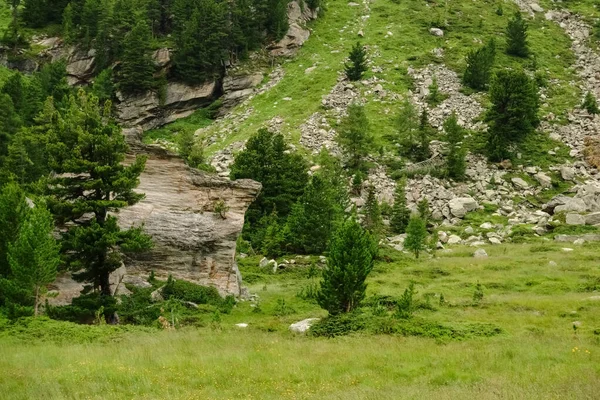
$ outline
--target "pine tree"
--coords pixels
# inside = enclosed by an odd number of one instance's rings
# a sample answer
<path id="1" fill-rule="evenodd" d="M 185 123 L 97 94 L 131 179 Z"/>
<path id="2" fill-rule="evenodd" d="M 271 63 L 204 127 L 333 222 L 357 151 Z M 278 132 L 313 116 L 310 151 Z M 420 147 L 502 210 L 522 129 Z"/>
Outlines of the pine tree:
<path id="1" fill-rule="evenodd" d="M 21 27 L 19 19 L 19 7 L 21 3 L 21 0 L 10 0 L 6 2 L 9 3 L 11 7 L 11 13 L 12 17 L 7 29 L 6 30 L 3 35 L 2 42 L 13 49 L 14 52 L 17 48 L 21 46 L 25 46 L 27 42 L 21 31 Z"/>
<path id="2" fill-rule="evenodd" d="M 68 228 L 62 235 L 62 253 L 67 267 L 73 271 L 73 276 L 76 280 L 89 283 L 104 297 L 111 297 L 109 277 L 112 272 L 121 266 L 121 252 L 140 251 L 151 247 L 150 238 L 143 233 L 141 228 L 120 229 L 115 214 L 120 208 L 137 203 L 144 196 L 134 191 L 139 182 L 139 177 L 144 168 L 145 160 L 143 156 L 136 157 L 135 161 L 127 166 L 123 165 L 127 145 L 119 127 L 113 121 L 110 114 L 111 103 L 107 102 L 103 110 L 94 96 L 89 97 L 81 89 L 76 96 L 70 96 L 64 111 L 52 110 L 52 99 L 48 100 L 47 112 L 51 114 L 48 149 L 50 165 L 55 173 L 48 184 L 49 204 L 59 224 Z"/>
<path id="3" fill-rule="evenodd" d="M 338 131 L 337 140 L 340 145 L 349 156 L 348 166 L 353 170 L 360 169 L 364 157 L 368 155 L 370 150 L 373 146 L 374 139 L 369 130 L 369 124 L 363 105 L 351 104 L 348 108 L 348 116 L 344 118 Z"/>
<path id="4" fill-rule="evenodd" d="M 513 145 L 535 130 L 539 122 L 538 116 L 539 100 L 537 86 L 534 80 L 530 78 L 523 71 L 507 70 L 501 70 L 496 73 L 491 82 L 489 93 L 491 105 L 486 114 L 486 120 L 489 126 L 487 147 L 488 157 L 491 161 L 500 161 L 510 156 L 509 146 Z"/>
<path id="5" fill-rule="evenodd" d="M 12 275 L 8 257 L 9 249 L 10 244 L 16 241 L 19 231 L 19 226 L 24 219 L 27 211 L 27 207 L 25 199 L 25 192 L 15 183 L 8 183 L 1 188 L 0 195 L 0 278 L 10 278 Z"/>
<path id="6" fill-rule="evenodd" d="M 145 21 L 139 21 L 125 37 L 123 43 L 123 56 L 121 70 L 119 76 L 119 88 L 124 92 L 129 94 L 134 93 L 141 93 L 150 90 L 153 86 L 154 65 L 149 53 L 151 36 L 149 28 Z"/>
<path id="7" fill-rule="evenodd" d="M 8 146 L 11 139 L 20 127 L 21 127 L 22 123 L 21 119 L 15 110 L 10 96 L 6 94 L 0 94 L 0 165 L 3 165 L 3 158 L 8 154 Z"/>
<path id="8" fill-rule="evenodd" d="M 62 30 L 63 38 L 66 44 L 71 44 L 76 37 L 76 33 L 75 29 L 76 29 L 74 22 L 73 8 L 70 2 L 66 7 L 63 12 L 62 19 Z"/>
<path id="9" fill-rule="evenodd" d="M 27 214 L 27 217 L 20 226 L 18 235 L 15 241 L 9 245 L 8 258 L 14 280 L 21 289 L 25 289 L 34 297 L 34 315 L 38 315 L 40 302 L 47 285 L 55 280 L 60 259 L 59 246 L 52 235 L 54 228 L 52 216 L 43 202 L 39 201 Z"/>
<path id="10" fill-rule="evenodd" d="M 427 97 L 427 101 L 430 106 L 434 107 L 440 104 L 444 99 L 444 94 L 440 93 L 439 88 L 436 77 L 434 76 L 431 83 L 428 88 L 429 90 L 429 94 Z"/>
<path id="11" fill-rule="evenodd" d="M 410 211 L 407 206 L 406 195 L 405 191 L 406 185 L 406 179 L 403 179 L 397 183 L 394 195 L 394 203 L 390 220 L 390 226 L 393 232 L 399 234 L 405 233 L 410 217 Z"/>
<path id="12" fill-rule="evenodd" d="M 367 65 L 367 54 L 365 49 L 358 41 L 352 48 L 349 55 L 349 59 L 350 63 L 345 64 L 345 71 L 347 78 L 351 81 L 357 81 L 361 79 L 364 73 L 368 70 Z"/>
<path id="13" fill-rule="evenodd" d="M 467 54 L 466 59 L 467 66 L 462 79 L 463 83 L 473 89 L 478 90 L 486 90 L 491 78 L 491 72 L 495 61 L 496 47 L 494 39 L 491 39 L 486 45 L 476 50 L 472 50 Z"/>
<path id="14" fill-rule="evenodd" d="M 344 223 L 336 234 L 332 241 L 327 261 L 327 266 L 323 273 L 323 277 L 317 297 L 318 304 L 332 315 L 350 312 L 357 308 L 365 296 L 367 286 L 365 281 L 374 266 L 374 259 L 377 253 L 377 246 L 375 241 L 368 232 L 363 229 L 354 219 L 350 218 Z"/>
<path id="15" fill-rule="evenodd" d="M 336 190 L 329 185 L 319 174 L 312 176 L 311 182 L 306 187 L 304 193 L 293 207 L 288 219 L 285 234 L 291 251 L 299 253 L 312 254 L 321 254 L 327 249 L 331 236 L 343 216 L 343 211 L 336 202 Z"/>
<path id="16" fill-rule="evenodd" d="M 464 179 L 466 167 L 466 153 L 463 147 L 462 142 L 464 138 L 464 133 L 462 128 L 458 123 L 456 114 L 452 113 L 450 117 L 444 122 L 444 130 L 445 130 L 448 143 L 449 151 L 447 158 L 447 163 L 448 175 L 453 179 L 460 181 Z"/>
<path id="17" fill-rule="evenodd" d="M 406 230 L 407 236 L 404 242 L 404 247 L 415 254 L 415 258 L 419 258 L 420 252 L 425 248 L 425 244 L 427 235 L 426 224 L 424 220 L 419 216 L 412 216 L 410 219 Z"/>
<path id="18" fill-rule="evenodd" d="M 586 95 L 582 104 L 581 108 L 587 110 L 588 113 L 594 115 L 600 113 L 600 110 L 597 103 L 596 99 L 592 93 L 588 91 Z"/>
<path id="19" fill-rule="evenodd" d="M 294 204 L 303 193 L 308 180 L 308 166 L 300 154 L 296 152 L 290 152 L 287 144 L 282 135 L 272 133 L 265 129 L 261 129 L 249 139 L 244 150 L 238 153 L 232 166 L 230 175 L 232 179 L 252 179 L 262 183 L 262 190 L 256 199 L 249 208 L 246 214 L 244 232 L 244 237 L 251 242 L 255 248 L 261 248 L 266 224 L 260 222 L 263 217 L 267 217 L 277 210 L 280 223 L 288 216 Z"/>
<path id="20" fill-rule="evenodd" d="M 409 100 L 405 100 L 402 104 L 398 117 L 396 121 L 397 125 L 401 155 L 406 157 L 413 158 L 417 147 L 416 141 L 419 130 L 419 118 L 416 110 L 413 104 Z"/>
<path id="21" fill-rule="evenodd" d="M 378 234 L 381 230 L 383 226 L 380 204 L 379 203 L 376 196 L 375 189 L 373 186 L 369 186 L 367 193 L 367 198 L 363 209 L 363 213 L 364 217 L 363 224 L 366 229 L 373 234 Z"/>
<path id="22" fill-rule="evenodd" d="M 424 221 L 426 226 L 429 222 L 431 215 L 431 213 L 428 200 L 424 197 L 422 200 L 417 203 L 417 210 L 421 219 Z"/>
<path id="23" fill-rule="evenodd" d="M 518 10 L 512 19 L 509 20 L 506 32 L 507 38 L 507 48 L 506 50 L 507 54 L 519 57 L 526 57 L 530 54 L 527 41 L 527 31 L 528 27 L 526 21 L 522 18 L 521 14 Z"/>
<path id="24" fill-rule="evenodd" d="M 113 81 L 113 74 L 111 69 L 105 69 L 97 75 L 93 82 L 91 92 L 92 90 L 93 95 L 97 97 L 100 104 L 104 104 L 105 102 L 113 99 L 115 92 Z"/>

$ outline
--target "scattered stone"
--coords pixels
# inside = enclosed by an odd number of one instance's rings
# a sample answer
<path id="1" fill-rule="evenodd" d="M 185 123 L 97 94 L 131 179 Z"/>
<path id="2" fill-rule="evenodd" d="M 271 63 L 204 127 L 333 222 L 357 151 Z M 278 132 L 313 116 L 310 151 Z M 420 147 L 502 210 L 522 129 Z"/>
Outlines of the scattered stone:
<path id="1" fill-rule="evenodd" d="M 585 224 L 588 225 L 596 225 L 600 224 L 600 212 L 596 212 L 592 213 L 585 215 Z"/>
<path id="2" fill-rule="evenodd" d="M 571 167 L 566 166 L 562 166 L 560 169 L 560 174 L 562 179 L 566 181 L 571 181 L 574 179 L 575 175 L 575 170 Z"/>
<path id="3" fill-rule="evenodd" d="M 150 297 L 152 302 L 159 302 L 164 300 L 163 296 L 162 295 L 162 291 L 163 287 L 161 287 L 152 292 L 151 291 Z"/>
<path id="4" fill-rule="evenodd" d="M 442 29 L 436 28 L 430 28 L 429 31 L 431 35 L 438 37 L 442 37 L 444 36 L 444 32 Z"/>
<path id="5" fill-rule="evenodd" d="M 259 267 L 266 267 L 268 265 L 269 261 L 266 257 L 264 257 L 260 260 L 259 265 Z"/>
<path id="6" fill-rule="evenodd" d="M 488 239 L 490 243 L 494 245 L 498 245 L 502 244 L 501 240 L 495 237 L 492 237 Z"/>
<path id="7" fill-rule="evenodd" d="M 544 10 L 540 5 L 536 3 L 533 3 L 529 5 L 532 11 L 540 13 L 544 12 Z"/>
<path id="8" fill-rule="evenodd" d="M 542 172 L 540 172 L 536 174 L 535 173 L 534 177 L 543 188 L 548 188 L 552 187 L 552 180 L 549 176 Z"/>
<path id="9" fill-rule="evenodd" d="M 237 327 L 240 328 L 246 328 L 248 327 L 248 323 L 239 323 L 234 325 Z"/>
<path id="10" fill-rule="evenodd" d="M 526 181 L 519 177 L 513 177 L 511 180 L 514 185 L 518 188 L 523 189 L 527 189 L 531 186 Z"/>
<path id="11" fill-rule="evenodd" d="M 493 228 L 493 224 L 489 222 L 486 222 L 480 225 L 481 230 L 482 229 L 484 229 L 488 230 Z"/>
<path id="12" fill-rule="evenodd" d="M 475 251 L 473 255 L 474 258 L 487 258 L 488 256 L 487 252 L 483 249 L 480 248 Z"/>
<path id="13" fill-rule="evenodd" d="M 551 260 L 552 261 L 549 261 L 548 265 L 553 267 L 557 266 L 557 263 L 556 262 Z"/>
<path id="14" fill-rule="evenodd" d="M 467 212 L 475 210 L 479 207 L 477 201 L 470 197 L 460 197 L 458 198 L 451 199 L 448 203 L 449 208 L 452 215 L 458 218 L 463 218 Z"/>
<path id="15" fill-rule="evenodd" d="M 447 243 L 452 245 L 453 244 L 457 244 L 461 243 L 462 240 L 459 236 L 455 235 L 450 235 L 448 239 Z"/>
<path id="16" fill-rule="evenodd" d="M 474 228 L 470 226 L 467 226 L 464 231 L 465 234 L 472 235 L 474 232 Z"/>
<path id="17" fill-rule="evenodd" d="M 566 224 L 569 225 L 584 225 L 586 224 L 586 220 L 584 215 L 583 215 L 571 213 L 566 215 Z"/>
<path id="18" fill-rule="evenodd" d="M 567 252 L 571 252 L 574 250 L 571 248 L 562 248 L 562 251 Z"/>
<path id="19" fill-rule="evenodd" d="M 294 323 L 289 326 L 289 330 L 295 333 L 306 333 L 314 323 L 320 320 L 320 318 L 309 318 L 304 320 Z"/>
<path id="20" fill-rule="evenodd" d="M 584 239 L 578 239 L 574 241 L 573 244 L 578 245 L 582 245 L 586 242 L 585 241 Z"/>

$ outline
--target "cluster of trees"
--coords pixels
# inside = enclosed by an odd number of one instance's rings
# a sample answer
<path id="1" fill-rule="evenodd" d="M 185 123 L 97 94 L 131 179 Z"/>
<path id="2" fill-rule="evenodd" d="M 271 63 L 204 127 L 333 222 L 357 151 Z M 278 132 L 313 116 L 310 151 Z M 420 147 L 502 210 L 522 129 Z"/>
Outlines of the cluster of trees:
<path id="1" fill-rule="evenodd" d="M 165 78 L 157 76 L 151 57 L 151 50 L 157 43 L 166 41 L 174 50 L 172 75 L 178 79 L 193 84 L 221 76 L 225 63 L 241 58 L 267 41 L 280 39 L 288 30 L 287 7 L 289 0 L 38 0 L 12 0 L 13 20 L 4 37 L 4 42 L 15 48 L 26 45 L 21 26 L 40 28 L 50 25 L 61 25 L 63 38 L 66 42 L 95 50 L 95 66 L 98 73 L 119 63 L 114 77 L 122 91 L 129 93 L 139 92 L 158 87 Z M 312 0 L 306 6 L 320 8 L 320 0 Z"/>
<path id="2" fill-rule="evenodd" d="M 123 163 L 127 147 L 121 130 L 112 117 L 110 101 L 100 102 L 93 89 L 88 93 L 81 89 L 75 93 L 66 83 L 64 64 L 56 63 L 47 66 L 39 73 L 31 77 L 24 77 L 19 74 L 12 75 L 0 90 L 1 108 L 0 129 L 2 141 L 0 160 L 0 283 L 0 305 L 13 317 L 37 312 L 46 286 L 53 281 L 60 270 L 70 271 L 76 280 L 86 283 L 87 291 L 96 291 L 101 302 L 111 297 L 109 275 L 121 265 L 121 254 L 125 252 L 142 251 L 151 247 L 150 239 L 140 228 L 120 229 L 115 215 L 119 208 L 137 203 L 144 196 L 133 191 L 144 168 L 145 158 L 139 157 L 126 167 Z"/>

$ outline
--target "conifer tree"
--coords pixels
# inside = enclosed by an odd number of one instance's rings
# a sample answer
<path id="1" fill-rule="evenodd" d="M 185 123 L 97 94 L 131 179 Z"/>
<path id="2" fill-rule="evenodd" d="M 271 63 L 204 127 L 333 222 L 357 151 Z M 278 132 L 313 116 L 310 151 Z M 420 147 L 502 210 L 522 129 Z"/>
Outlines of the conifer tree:
<path id="1" fill-rule="evenodd" d="M 429 90 L 429 94 L 427 97 L 427 101 L 430 106 L 434 107 L 440 104 L 444 99 L 444 95 L 439 91 L 439 87 L 437 82 L 437 78 L 434 76 L 431 83 L 428 88 Z"/>
<path id="2" fill-rule="evenodd" d="M 373 234 L 378 234 L 381 230 L 383 225 L 380 205 L 378 201 L 376 195 L 374 186 L 369 186 L 367 193 L 367 198 L 363 209 L 363 213 L 364 217 L 363 224 L 366 229 Z"/>
<path id="3" fill-rule="evenodd" d="M 425 247 L 427 234 L 426 225 L 425 221 L 419 216 L 412 216 L 410 219 L 406 230 L 407 236 L 404 242 L 404 247 L 413 253 L 418 260 L 420 253 Z"/>
<path id="4" fill-rule="evenodd" d="M 418 144 L 415 150 L 414 155 L 416 161 L 422 161 L 426 160 L 431 157 L 430 142 L 430 136 L 431 128 L 429 124 L 427 109 L 424 108 L 421 114 L 418 133 Z"/>
<path id="5" fill-rule="evenodd" d="M 0 165 L 3 165 L 3 158 L 7 155 L 9 142 L 13 136 L 21 126 L 22 122 L 13 105 L 11 97 L 6 94 L 0 94 Z"/>
<path id="6" fill-rule="evenodd" d="M 448 175 L 453 179 L 460 181 L 464 179 L 466 167 L 466 153 L 463 147 L 462 143 L 464 136 L 463 129 L 458 123 L 457 117 L 455 113 L 452 113 L 450 117 L 444 122 L 444 130 L 445 130 L 448 143 L 449 151 L 447 158 L 447 163 Z"/>
<path id="7" fill-rule="evenodd" d="M 509 147 L 516 143 L 535 130 L 539 122 L 537 114 L 539 107 L 539 99 L 537 87 L 533 79 L 529 78 L 523 71 L 507 70 L 501 70 L 496 73 L 491 82 L 489 93 L 491 105 L 486 114 L 486 120 L 488 124 L 488 141 L 487 146 L 488 158 L 492 161 L 500 161 L 510 156 Z"/>
<path id="8" fill-rule="evenodd" d="M 592 93 L 593 92 L 587 91 L 586 95 L 582 104 L 581 108 L 585 109 L 588 113 L 594 115 L 600 113 L 600 110 L 597 103 L 596 99 Z"/>
<path id="9" fill-rule="evenodd" d="M 377 252 L 377 244 L 370 234 L 361 227 L 353 218 L 349 218 L 339 229 L 332 240 L 327 261 L 327 266 L 323 273 L 323 277 L 317 297 L 318 304 L 332 315 L 350 312 L 357 308 L 365 297 L 366 287 L 365 280 L 372 270 Z"/>
<path id="10" fill-rule="evenodd" d="M 424 197 L 422 200 L 417 203 L 417 208 L 419 215 L 423 221 L 424 221 L 426 226 L 429 222 L 431 215 L 431 213 L 428 200 Z"/>
<path id="11" fill-rule="evenodd" d="M 507 38 L 507 48 L 506 50 L 507 54 L 519 57 L 526 57 L 530 54 L 527 39 L 527 31 L 528 27 L 526 21 L 522 18 L 521 14 L 518 10 L 513 17 L 509 20 L 506 32 Z"/>
<path id="12" fill-rule="evenodd" d="M 123 56 L 121 69 L 119 77 L 119 85 L 120 89 L 129 94 L 134 93 L 141 93 L 151 89 L 153 86 L 154 65 L 149 53 L 150 49 L 150 30 L 145 21 L 139 21 L 125 37 L 123 44 Z"/>
<path id="13" fill-rule="evenodd" d="M 416 141 L 419 130 L 419 118 L 416 110 L 413 104 L 407 99 L 402 104 L 397 120 L 396 120 L 399 138 L 400 150 L 401 155 L 406 157 L 413 158 L 417 147 Z"/>
<path id="14" fill-rule="evenodd" d="M 94 96 L 88 96 L 81 89 L 76 96 L 70 96 L 64 111 L 53 109 L 52 99 L 48 99 L 45 113 L 50 114 L 49 141 L 48 145 L 49 163 L 55 174 L 48 182 L 49 204 L 59 225 L 69 227 L 62 235 L 62 253 L 66 264 L 76 280 L 88 283 L 104 297 L 111 297 L 109 275 L 121 265 L 121 252 L 140 251 L 151 247 L 150 238 L 143 233 L 141 228 L 120 229 L 115 214 L 120 208 L 137 203 L 143 198 L 143 194 L 135 193 L 134 188 L 139 184 L 139 177 L 144 168 L 145 160 L 143 156 L 136 157 L 135 161 L 127 166 L 123 165 L 127 145 L 119 127 L 113 121 L 110 114 L 111 103 L 107 102 L 103 109 Z"/>
<path id="15" fill-rule="evenodd" d="M 62 19 L 62 32 L 65 43 L 69 44 L 73 43 L 73 42 L 76 37 L 73 10 L 71 3 L 69 3 L 66 7 L 63 12 Z"/>
<path id="16" fill-rule="evenodd" d="M 8 254 L 10 244 L 16 241 L 19 231 L 19 227 L 21 223 L 25 218 L 27 210 L 24 191 L 15 182 L 10 182 L 3 186 L 0 192 L 0 278 L 8 278 L 12 277 L 12 273 L 9 262 Z"/>
<path id="17" fill-rule="evenodd" d="M 60 259 L 59 246 L 52 235 L 54 228 L 52 216 L 43 202 L 39 201 L 32 209 L 28 211 L 25 220 L 20 224 L 19 231 L 15 241 L 9 245 L 8 258 L 14 281 L 22 290 L 27 290 L 33 298 L 34 310 L 34 315 L 38 315 L 41 298 L 45 291 L 47 285 L 55 280 Z"/>
<path id="18" fill-rule="evenodd" d="M 364 110 L 364 106 L 357 104 L 351 104 L 348 108 L 348 116 L 343 119 L 337 135 L 337 141 L 349 156 L 348 166 L 353 170 L 360 169 L 363 162 L 363 158 L 369 154 L 369 150 L 372 148 L 374 139 L 369 130 L 369 123 Z"/>
<path id="19" fill-rule="evenodd" d="M 111 69 L 105 69 L 96 76 L 92 85 L 92 93 L 97 97 L 100 104 L 104 104 L 105 102 L 113 99 L 115 91 L 113 82 L 112 78 L 113 74 Z"/>
<path id="20" fill-rule="evenodd" d="M 365 49 L 358 41 L 352 48 L 348 58 L 350 62 L 345 64 L 345 71 L 347 78 L 351 81 L 357 81 L 361 79 L 363 75 L 367 70 L 367 54 Z"/>
<path id="21" fill-rule="evenodd" d="M 406 180 L 405 178 L 397 183 L 394 195 L 394 203 L 390 220 L 390 226 L 393 232 L 399 234 L 405 233 L 410 217 L 410 211 L 407 206 L 406 195 L 405 191 L 406 185 Z"/>
<path id="22" fill-rule="evenodd" d="M 473 89 L 478 90 L 486 90 L 491 78 L 491 72 L 495 61 L 496 47 L 494 39 L 491 39 L 486 45 L 478 49 L 469 51 L 466 57 L 467 66 L 462 79 L 463 83 Z"/>

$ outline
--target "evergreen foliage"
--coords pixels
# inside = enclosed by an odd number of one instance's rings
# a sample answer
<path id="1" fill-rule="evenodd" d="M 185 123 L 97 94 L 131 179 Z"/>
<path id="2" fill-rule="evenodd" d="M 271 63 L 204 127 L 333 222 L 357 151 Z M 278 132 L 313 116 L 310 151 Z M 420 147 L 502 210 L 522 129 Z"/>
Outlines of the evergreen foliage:
<path id="1" fill-rule="evenodd" d="M 263 185 L 261 192 L 249 208 L 246 214 L 244 233 L 245 238 L 251 242 L 255 248 L 261 248 L 264 231 L 269 224 L 261 220 L 276 211 L 280 222 L 286 219 L 297 200 L 303 193 L 308 180 L 308 167 L 301 155 L 296 152 L 288 152 L 288 147 L 282 135 L 272 133 L 265 129 L 261 129 L 249 139 L 244 150 L 237 155 L 231 169 L 230 175 L 232 179 L 254 179 Z"/>
<path id="2" fill-rule="evenodd" d="M 446 133 L 449 150 L 447 158 L 447 168 L 449 177 L 458 181 L 464 180 L 466 167 L 466 152 L 463 146 L 464 132 L 462 127 L 458 123 L 457 117 L 455 113 L 452 113 L 450 117 L 444 121 L 444 129 Z"/>
<path id="3" fill-rule="evenodd" d="M 600 113 L 600 110 L 598 106 L 597 101 L 593 94 L 592 93 L 588 91 L 586 95 L 582 104 L 581 108 L 584 109 L 590 114 L 594 115 Z"/>
<path id="4" fill-rule="evenodd" d="M 477 90 L 486 90 L 491 78 L 491 72 L 495 61 L 496 47 L 494 39 L 491 39 L 486 45 L 478 49 L 469 51 L 466 57 L 467 66 L 463 75 L 462 82 L 471 88 Z"/>
<path id="5" fill-rule="evenodd" d="M 374 259 L 377 253 L 377 247 L 376 243 L 369 233 L 362 228 L 354 219 L 350 217 L 340 228 L 332 240 L 326 268 L 323 272 L 323 277 L 317 297 L 318 304 L 332 315 L 351 312 L 356 309 L 364 298 L 367 286 L 365 281 L 374 266 Z"/>
<path id="6" fill-rule="evenodd" d="M 420 162 L 429 159 L 431 156 L 430 143 L 431 127 L 429 124 L 428 114 L 426 108 L 424 108 L 421 114 L 418 132 L 418 144 L 417 144 L 413 154 L 415 160 Z"/>
<path id="7" fill-rule="evenodd" d="M 527 57 L 530 53 L 527 40 L 527 28 L 528 30 L 527 22 L 522 18 L 521 14 L 518 10 L 514 15 L 514 17 L 510 19 L 506 30 L 507 40 L 507 46 L 506 50 L 507 54 L 519 57 Z"/>
<path id="8" fill-rule="evenodd" d="M 439 91 L 439 87 L 437 82 L 437 78 L 434 76 L 431 83 L 428 88 L 429 89 L 429 93 L 427 97 L 427 102 L 430 106 L 435 107 L 441 103 L 445 98 L 446 96 Z"/>
<path id="9" fill-rule="evenodd" d="M 59 224 L 70 227 L 62 234 L 62 252 L 64 261 L 76 280 L 88 283 L 103 296 L 111 296 L 109 274 L 121 266 L 121 252 L 145 250 L 151 246 L 149 237 L 142 233 L 142 228 L 120 229 L 113 214 L 121 208 L 138 202 L 144 196 L 132 190 L 139 184 L 139 176 L 144 168 L 146 158 L 138 156 L 134 162 L 126 167 L 123 163 L 127 146 L 119 128 L 111 119 L 109 102 L 102 108 L 94 96 L 87 96 L 81 89 L 76 97 L 71 95 L 64 110 L 57 110 L 49 98 L 42 117 L 50 121 L 47 127 L 49 163 L 55 175 L 49 179 L 48 191 L 49 204 Z"/>
<path id="10" fill-rule="evenodd" d="M 407 236 L 404 242 L 404 247 L 410 251 L 414 254 L 415 258 L 419 258 L 420 253 L 425 249 L 427 233 L 426 224 L 425 220 L 419 216 L 412 216 L 409 221 L 408 225 L 406 229 Z"/>
<path id="11" fill-rule="evenodd" d="M 405 157 L 412 159 L 417 151 L 418 144 L 417 143 L 417 136 L 419 132 L 419 118 L 416 110 L 413 104 L 409 100 L 405 100 L 402 104 L 397 120 L 396 120 L 398 132 L 400 148 L 400 154 Z"/>
<path id="12" fill-rule="evenodd" d="M 8 254 L 8 260 L 11 268 L 13 281 L 21 290 L 25 290 L 33 297 L 34 315 L 38 315 L 40 302 L 48 284 L 54 282 L 60 260 L 59 246 L 52 235 L 54 228 L 52 215 L 41 201 L 28 211 L 26 219 L 19 225 L 19 232 L 14 242 L 9 245 Z"/>
<path id="13" fill-rule="evenodd" d="M 489 92 L 491 105 L 486 114 L 486 120 L 489 126 L 487 147 L 488 157 L 491 161 L 500 161 L 510 156 L 510 147 L 534 131 L 539 122 L 538 116 L 539 102 L 537 87 L 534 80 L 528 77 L 524 71 L 502 70 L 497 72 L 492 79 Z"/>
<path id="14" fill-rule="evenodd" d="M 8 254 L 10 245 L 15 242 L 19 233 L 19 229 L 21 222 L 25 219 L 27 208 L 24 191 L 20 188 L 18 184 L 12 182 L 3 186 L 0 192 L 0 278 L 12 278 L 12 271 L 10 266 Z"/>
<path id="15" fill-rule="evenodd" d="M 119 75 L 119 88 L 126 93 L 138 93 L 147 91 L 153 87 L 153 83 L 154 65 L 149 53 L 151 34 L 149 26 L 143 21 L 139 21 L 125 37 L 123 43 L 123 55 L 120 74 Z"/>
<path id="16" fill-rule="evenodd" d="M 362 168 L 364 157 L 368 155 L 374 144 L 374 138 L 370 132 L 368 120 L 363 106 L 358 104 L 351 104 L 348 108 L 348 116 L 343 119 L 338 131 L 337 140 L 340 145 L 348 155 L 348 167 L 353 171 Z"/>
<path id="17" fill-rule="evenodd" d="M 407 206 L 406 195 L 405 191 L 406 187 L 406 180 L 405 178 L 397 183 L 394 195 L 394 203 L 390 220 L 390 227 L 394 233 L 400 234 L 405 233 L 410 217 L 410 211 Z"/>
<path id="18" fill-rule="evenodd" d="M 115 95 L 115 89 L 113 83 L 112 76 L 113 74 L 111 69 L 105 69 L 97 75 L 92 85 L 91 91 L 93 95 L 97 97 L 100 104 L 104 104 L 105 102 L 113 99 Z"/>
<path id="19" fill-rule="evenodd" d="M 369 186 L 367 192 L 367 198 L 363 209 L 363 213 L 364 217 L 363 222 L 364 228 L 376 236 L 379 233 L 383 227 L 383 224 L 381 212 L 381 208 L 376 196 L 375 188 L 373 186 Z"/>
<path id="20" fill-rule="evenodd" d="M 424 221 L 426 226 L 429 222 L 431 215 L 431 213 L 428 200 L 425 197 L 417 203 L 417 210 L 422 220 Z"/>
<path id="21" fill-rule="evenodd" d="M 368 70 L 367 65 L 367 54 L 365 49 L 358 41 L 352 48 L 349 57 L 349 63 L 345 63 L 345 71 L 347 78 L 351 81 L 357 81 L 361 79 L 364 73 Z"/>

